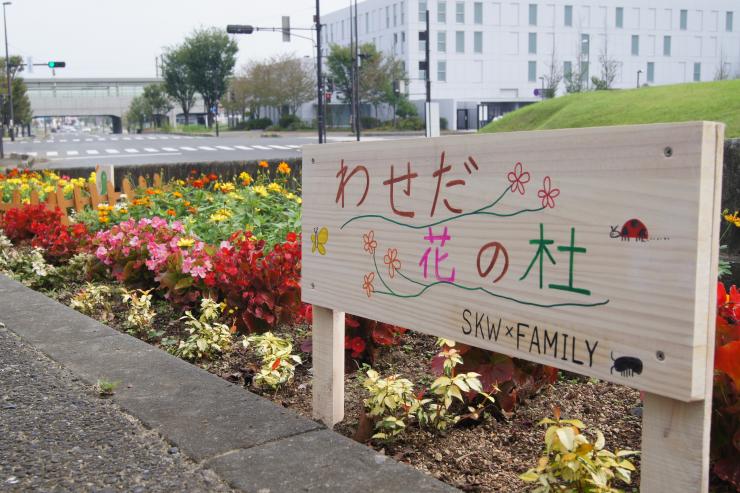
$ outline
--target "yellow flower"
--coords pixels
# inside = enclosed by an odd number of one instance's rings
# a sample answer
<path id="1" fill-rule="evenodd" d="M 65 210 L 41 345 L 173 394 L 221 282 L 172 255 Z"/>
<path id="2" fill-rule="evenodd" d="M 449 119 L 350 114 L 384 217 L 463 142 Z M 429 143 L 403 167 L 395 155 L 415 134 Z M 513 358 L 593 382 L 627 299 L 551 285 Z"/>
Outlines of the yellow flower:
<path id="1" fill-rule="evenodd" d="M 210 215 L 210 220 L 213 222 L 222 222 L 228 219 L 232 214 L 229 210 L 225 209 L 221 209 Z"/>
<path id="2" fill-rule="evenodd" d="M 178 192 L 180 191 L 175 191 L 174 193 L 173 191 L 173 196 L 177 198 L 181 198 L 183 197 L 182 193 Z"/>
<path id="3" fill-rule="evenodd" d="M 276 192 L 278 193 L 282 191 L 282 187 L 277 183 L 273 182 L 267 186 L 267 190 L 272 192 Z"/>
<path id="4" fill-rule="evenodd" d="M 277 168 L 277 172 L 283 174 L 287 175 L 291 173 L 291 169 L 287 163 L 283 161 L 281 162 L 280 162 Z"/>
<path id="5" fill-rule="evenodd" d="M 302 204 L 302 198 L 300 197 L 296 197 L 295 201 L 297 202 L 295 203 Z"/>
<path id="6" fill-rule="evenodd" d="M 250 185 L 253 181 L 253 179 L 250 174 L 246 172 L 242 172 L 241 174 L 240 172 L 239 178 L 242 182 L 243 185 L 246 186 Z"/>
<path id="7" fill-rule="evenodd" d="M 48 194 L 51 193 L 52 193 L 55 191 L 55 187 L 51 185 L 48 185 L 43 188 L 43 191 Z"/>
<path id="8" fill-rule="evenodd" d="M 177 242 L 178 247 L 183 247 L 188 248 L 194 245 L 194 239 L 190 238 L 182 238 Z"/>
<path id="9" fill-rule="evenodd" d="M 229 193 L 234 191 L 235 187 L 234 183 L 230 182 L 226 182 L 221 184 L 220 185 L 220 191 L 224 193 Z"/>
<path id="10" fill-rule="evenodd" d="M 103 216 L 99 217 L 99 222 L 104 223 L 104 224 L 109 222 L 110 220 L 108 216 Z"/>
<path id="11" fill-rule="evenodd" d="M 266 188 L 262 185 L 258 185 L 253 187 L 254 192 L 259 195 L 263 197 L 267 197 L 268 196 L 268 192 Z"/>
<path id="12" fill-rule="evenodd" d="M 738 217 L 738 211 L 736 211 L 732 214 L 727 213 L 723 216 L 725 220 L 733 224 L 737 227 L 740 227 L 740 217 Z"/>
<path id="13" fill-rule="evenodd" d="M 94 171 L 90 173 L 88 180 L 89 183 L 96 183 L 96 171 L 95 173 Z"/>

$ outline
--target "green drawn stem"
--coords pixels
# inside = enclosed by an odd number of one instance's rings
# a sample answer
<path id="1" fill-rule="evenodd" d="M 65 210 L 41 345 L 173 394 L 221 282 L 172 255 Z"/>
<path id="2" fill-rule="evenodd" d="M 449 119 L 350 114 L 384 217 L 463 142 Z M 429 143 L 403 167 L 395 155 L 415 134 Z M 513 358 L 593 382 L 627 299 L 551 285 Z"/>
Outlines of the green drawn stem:
<path id="1" fill-rule="evenodd" d="M 592 303 L 566 303 L 542 304 L 534 302 L 526 301 L 496 293 L 482 287 L 471 287 L 448 281 L 438 281 L 428 284 L 415 280 L 407 276 L 399 269 L 397 269 L 398 274 L 408 281 L 423 287 L 419 292 L 411 294 L 401 294 L 396 292 L 387 284 L 379 270 L 375 254 L 373 254 L 373 259 L 378 277 L 388 292 L 378 291 L 374 291 L 375 294 L 383 294 L 399 298 L 407 299 L 420 297 L 428 290 L 435 286 L 442 284 L 449 285 L 471 292 L 477 291 L 484 292 L 494 297 L 511 301 L 522 305 L 531 306 L 542 308 L 573 307 L 582 307 L 586 308 L 602 306 L 608 304 L 610 300 Z"/>
<path id="2" fill-rule="evenodd" d="M 384 216 L 379 214 L 369 214 L 356 216 L 349 219 L 340 227 L 340 230 L 352 222 L 360 219 L 377 218 L 394 224 L 400 226 L 412 229 L 423 229 L 436 226 L 442 224 L 465 217 L 472 215 L 483 214 L 504 217 L 509 217 L 529 210 L 520 211 L 516 213 L 508 214 L 501 214 L 489 212 L 483 212 L 493 207 L 502 200 L 511 187 L 507 187 L 503 192 L 493 203 L 473 211 L 452 216 L 429 224 L 421 225 L 413 225 L 401 222 Z M 541 208 L 531 211 L 538 211 L 543 209 Z"/>

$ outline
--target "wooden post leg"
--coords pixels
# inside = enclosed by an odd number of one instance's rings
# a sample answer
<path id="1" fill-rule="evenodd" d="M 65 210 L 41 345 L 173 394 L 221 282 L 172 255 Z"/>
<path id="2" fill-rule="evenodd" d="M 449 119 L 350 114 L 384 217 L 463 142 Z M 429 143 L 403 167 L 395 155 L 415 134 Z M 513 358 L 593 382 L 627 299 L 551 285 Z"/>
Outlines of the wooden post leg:
<path id="1" fill-rule="evenodd" d="M 641 493 L 668 492 L 686 492 L 707 493 L 709 484 L 709 455 L 711 416 L 711 386 L 707 400 L 687 403 L 652 394 L 645 394 L 642 428 L 641 481 L 640 489 Z"/>
<path id="2" fill-rule="evenodd" d="M 345 350 L 344 346 L 345 324 L 345 313 L 313 305 L 312 351 L 313 365 L 313 416 L 330 427 L 341 421 L 344 416 L 344 368 Z"/>

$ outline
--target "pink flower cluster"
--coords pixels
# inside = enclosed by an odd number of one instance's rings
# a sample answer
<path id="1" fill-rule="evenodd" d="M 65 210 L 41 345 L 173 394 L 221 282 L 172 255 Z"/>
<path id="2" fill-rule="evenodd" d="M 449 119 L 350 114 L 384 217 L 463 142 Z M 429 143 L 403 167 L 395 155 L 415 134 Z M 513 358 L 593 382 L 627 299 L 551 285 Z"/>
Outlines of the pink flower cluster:
<path id="1" fill-rule="evenodd" d="M 177 221 L 170 223 L 159 217 L 136 220 L 131 219 L 114 226 L 110 230 L 98 232 L 93 242 L 97 247 L 95 253 L 98 259 L 110 268 L 114 277 L 121 282 L 139 281 L 141 271 L 147 270 L 158 282 L 169 272 L 174 271 L 178 274 L 188 274 L 195 279 L 203 279 L 212 269 L 212 265 L 206 244 L 200 240 L 186 234 L 182 223 Z"/>

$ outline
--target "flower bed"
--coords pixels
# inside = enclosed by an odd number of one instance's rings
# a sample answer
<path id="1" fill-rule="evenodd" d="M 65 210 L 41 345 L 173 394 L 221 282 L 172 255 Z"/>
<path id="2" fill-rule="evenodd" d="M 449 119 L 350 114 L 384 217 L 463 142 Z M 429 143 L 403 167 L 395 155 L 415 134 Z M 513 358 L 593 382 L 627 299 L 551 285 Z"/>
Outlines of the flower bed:
<path id="1" fill-rule="evenodd" d="M 300 302 L 301 241 L 300 234 L 300 190 L 287 164 L 279 164 L 270 176 L 266 165 L 253 176 L 245 172 L 232 181 L 194 173 L 186 180 L 171 181 L 158 187 L 140 188 L 130 197 L 75 214 L 70 226 L 61 225 L 59 212 L 29 205 L 0 215 L 0 270 L 98 319 L 200 365 L 228 380 L 238 382 L 310 417 L 310 337 L 311 307 Z M 623 449 L 639 449 L 638 392 L 611 384 L 557 374 L 556 370 L 450 342 L 437 347 L 435 338 L 409 333 L 405 329 L 347 315 L 345 348 L 349 369 L 363 369 L 346 375 L 347 417 L 337 430 L 366 442 L 447 482 L 470 491 L 523 491 L 527 487 L 517 476 L 536 464 L 542 445 L 543 430 L 535 425 L 558 407 L 564 416 L 577 417 L 605 433 L 608 444 Z M 722 419 L 715 419 L 718 435 L 738 437 L 737 393 L 740 334 L 736 324 L 740 296 L 734 288 L 727 294 L 720 291 L 715 406 Z M 0 192 L 12 194 L 16 190 L 68 186 L 63 177 L 12 171 L 0 177 Z M 714 463 L 716 474 L 732 484 L 737 463 L 719 460 Z M 369 402 L 388 386 L 397 392 L 394 403 L 373 407 Z M 717 458 L 731 457 L 738 439 L 715 442 Z M 377 374 L 362 366 L 371 363 Z"/>

